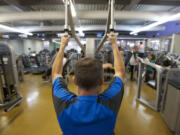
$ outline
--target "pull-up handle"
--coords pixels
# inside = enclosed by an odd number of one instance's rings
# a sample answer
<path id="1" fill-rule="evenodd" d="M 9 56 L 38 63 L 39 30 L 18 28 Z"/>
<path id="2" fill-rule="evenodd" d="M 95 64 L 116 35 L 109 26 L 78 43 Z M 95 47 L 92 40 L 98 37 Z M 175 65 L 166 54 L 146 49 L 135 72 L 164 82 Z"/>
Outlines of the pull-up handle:
<path id="1" fill-rule="evenodd" d="M 111 0 L 111 17 L 110 30 L 112 32 L 114 32 L 114 0 Z"/>
<path id="2" fill-rule="evenodd" d="M 67 33 L 69 32 L 68 17 L 68 12 L 69 0 L 65 0 L 65 19 L 64 32 Z"/>

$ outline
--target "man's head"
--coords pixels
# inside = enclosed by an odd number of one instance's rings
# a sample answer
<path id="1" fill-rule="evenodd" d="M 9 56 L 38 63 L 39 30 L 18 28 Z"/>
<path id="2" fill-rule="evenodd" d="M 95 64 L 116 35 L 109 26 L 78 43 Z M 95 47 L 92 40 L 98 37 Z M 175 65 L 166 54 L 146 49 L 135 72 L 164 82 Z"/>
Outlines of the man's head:
<path id="1" fill-rule="evenodd" d="M 75 82 L 78 86 L 81 89 L 88 90 L 86 91 L 91 90 L 98 87 L 99 85 L 100 87 L 103 83 L 103 70 L 102 65 L 98 60 L 91 58 L 84 58 L 82 59 L 81 59 L 76 63 L 75 68 Z"/>

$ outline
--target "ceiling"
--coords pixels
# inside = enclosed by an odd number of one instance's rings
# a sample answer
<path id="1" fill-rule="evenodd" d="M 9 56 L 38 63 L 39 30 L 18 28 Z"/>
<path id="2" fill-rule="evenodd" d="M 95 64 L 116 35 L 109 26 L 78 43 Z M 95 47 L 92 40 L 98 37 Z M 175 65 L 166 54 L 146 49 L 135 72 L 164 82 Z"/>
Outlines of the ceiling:
<path id="1" fill-rule="evenodd" d="M 116 0 L 115 3 L 115 8 L 116 12 L 121 11 L 142 12 L 155 13 L 175 13 L 180 12 L 180 0 Z M 63 0 L 0 0 L 0 14 L 2 15 L 8 13 L 19 13 L 37 11 L 35 12 L 41 11 L 39 12 L 50 11 L 64 11 L 64 5 Z M 63 19 L 59 20 L 56 19 L 52 20 L 30 20 L 2 22 L 1 24 L 4 24 L 12 27 L 28 29 L 33 28 L 39 28 L 33 31 L 33 32 L 38 33 L 45 33 L 53 35 L 54 34 L 55 36 L 58 32 L 62 32 L 64 24 L 64 20 Z M 107 11 L 108 7 L 108 0 L 73 0 L 75 4 L 75 9 L 78 11 L 94 11 L 92 12 L 97 11 L 97 12 L 102 11 Z M 141 26 L 141 27 L 152 23 L 155 21 L 150 19 L 148 20 L 131 19 L 125 20 L 121 19 L 121 20 L 116 19 L 116 25 L 120 28 L 116 30 L 121 34 L 119 35 L 129 35 L 130 30 Z M 88 27 L 90 28 L 84 32 L 86 33 L 92 33 L 94 34 L 99 31 L 103 32 L 106 24 L 106 20 L 105 18 L 95 19 L 88 19 L 88 15 L 86 19 L 81 19 L 75 18 L 75 23 L 85 28 Z M 9 31 L 7 31 L 0 29 L 0 33 L 6 33 Z M 55 31 L 55 27 L 59 27 L 59 29 Z M 100 28 L 102 29 L 97 29 Z"/>

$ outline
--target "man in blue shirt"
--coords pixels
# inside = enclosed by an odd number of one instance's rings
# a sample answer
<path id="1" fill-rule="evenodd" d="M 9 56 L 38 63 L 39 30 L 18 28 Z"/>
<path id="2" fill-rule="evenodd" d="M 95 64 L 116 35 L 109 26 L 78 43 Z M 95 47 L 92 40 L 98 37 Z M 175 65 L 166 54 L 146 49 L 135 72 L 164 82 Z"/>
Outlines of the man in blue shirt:
<path id="1" fill-rule="evenodd" d="M 58 121 L 64 135 L 113 135 L 117 116 L 123 96 L 123 86 L 124 74 L 125 70 L 121 52 L 119 52 L 116 40 L 117 36 L 115 33 L 108 35 L 110 41 L 112 45 L 114 56 L 114 63 L 115 73 L 114 80 L 107 90 L 105 90 L 102 94 L 98 94 L 103 84 L 103 71 L 102 64 L 98 60 L 90 58 L 84 58 L 78 61 L 75 67 L 75 73 L 74 82 L 78 87 L 78 96 L 68 91 L 67 86 L 63 78 L 62 78 L 64 50 L 68 43 L 70 37 L 68 35 L 64 35 L 61 40 L 61 44 L 60 49 L 58 53 L 52 68 L 53 88 L 53 101 Z"/>

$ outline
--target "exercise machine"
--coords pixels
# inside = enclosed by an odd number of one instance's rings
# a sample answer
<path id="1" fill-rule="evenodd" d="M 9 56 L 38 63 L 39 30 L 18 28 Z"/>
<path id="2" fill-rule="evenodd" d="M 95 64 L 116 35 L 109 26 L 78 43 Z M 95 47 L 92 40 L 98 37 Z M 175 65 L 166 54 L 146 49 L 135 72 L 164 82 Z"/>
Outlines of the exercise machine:
<path id="1" fill-rule="evenodd" d="M 3 108 L 6 112 L 10 110 L 21 103 L 23 98 L 20 93 L 19 91 L 18 76 L 16 64 L 16 57 L 13 48 L 7 44 L 3 43 L 0 43 L 0 108 Z"/>
<path id="2" fill-rule="evenodd" d="M 51 61 L 51 54 L 49 50 L 45 49 L 41 51 L 37 54 L 35 53 L 31 53 L 30 57 L 31 63 L 31 69 L 32 67 L 31 72 L 33 74 L 41 74 L 45 72 L 48 68 L 48 66 Z"/>
<path id="3" fill-rule="evenodd" d="M 175 70 L 179 71 L 180 64 L 174 60 L 169 57 L 170 56 L 165 56 L 163 52 L 157 59 L 156 57 L 156 65 L 155 63 L 151 63 L 148 61 L 144 59 L 138 57 L 139 61 L 139 65 L 138 80 L 138 87 L 137 96 L 137 100 L 151 108 L 156 111 L 160 111 L 162 106 L 163 100 L 163 95 L 165 91 L 167 86 L 166 86 L 168 82 L 166 78 L 169 77 L 169 72 L 171 72 Z M 156 99 L 155 104 L 153 104 L 141 97 L 142 90 L 143 78 L 145 72 L 144 72 L 147 66 L 148 66 L 155 70 L 156 79 L 155 80 L 151 80 L 147 82 L 147 84 L 156 90 Z"/>
<path id="4" fill-rule="evenodd" d="M 69 28 L 70 26 L 72 37 L 73 39 L 74 37 L 74 39 L 79 46 L 83 52 L 84 53 L 85 53 L 85 49 L 81 42 L 79 40 L 77 36 L 76 37 L 76 32 L 74 26 L 73 18 L 72 15 L 71 8 L 72 4 L 71 6 L 72 1 L 70 0 L 65 0 L 65 21 L 64 30 L 65 34 L 69 34 L 70 33 Z"/>
<path id="5" fill-rule="evenodd" d="M 167 69 L 166 67 L 163 67 L 153 63 L 151 63 L 143 59 L 138 57 L 139 61 L 139 65 L 138 80 L 138 84 L 137 99 L 138 101 L 146 105 L 156 111 L 160 111 L 160 107 L 162 95 L 163 90 L 162 85 L 163 87 L 163 77 L 165 73 L 166 75 Z M 156 99 L 155 104 L 151 103 L 145 99 L 141 97 L 142 91 L 143 77 L 143 73 L 146 66 L 148 66 L 154 69 L 155 69 L 156 73 L 156 81 L 152 82 L 153 81 L 149 82 L 150 84 L 150 85 L 154 86 L 154 89 L 156 89 Z"/>
<path id="6" fill-rule="evenodd" d="M 30 60 L 28 56 L 29 55 L 23 54 L 22 53 L 22 58 L 23 68 L 24 74 L 27 74 L 31 72 L 31 67 Z"/>
<path id="7" fill-rule="evenodd" d="M 161 114 L 163 117 L 163 118 L 167 124 L 169 128 L 173 131 L 177 133 L 177 135 L 180 134 L 180 68 L 172 68 L 171 70 L 170 68 L 167 74 L 166 80 L 165 87 L 162 100 L 161 110 Z"/>
<path id="8" fill-rule="evenodd" d="M 17 56 L 16 61 L 17 68 L 18 76 L 19 81 L 22 82 L 24 81 L 24 72 L 23 68 L 22 55 L 18 55 L 20 56 Z"/>
<path id="9" fill-rule="evenodd" d="M 65 34 L 69 34 L 69 25 L 71 29 L 72 38 L 74 38 L 77 43 L 82 50 L 83 53 L 88 57 L 87 53 L 88 54 L 92 54 L 93 53 L 88 53 L 87 51 L 92 51 L 92 49 L 88 49 L 88 45 L 86 45 L 86 51 L 85 53 L 85 49 L 84 47 L 80 42 L 75 33 L 74 25 L 72 16 L 71 12 L 71 8 L 70 8 L 72 1 L 68 0 L 65 0 L 65 23 L 64 28 Z M 101 40 L 96 51 L 93 55 L 93 57 L 97 58 L 98 57 L 100 52 L 103 47 L 104 44 L 107 39 L 107 34 L 110 33 L 114 33 L 114 5 L 115 1 L 113 0 L 109 0 L 108 9 L 107 25 L 106 28 L 104 36 Z M 111 82 L 112 78 L 113 80 L 114 73 L 109 70 L 105 70 L 104 76 L 107 81 L 107 82 Z M 107 61 L 109 61 L 108 59 L 112 58 L 107 56 L 111 56 L 112 52 L 113 51 L 110 51 L 105 53 L 106 55 Z M 75 64 L 71 64 L 69 65 L 73 65 Z M 73 62 L 72 60 L 71 63 Z M 104 59 L 103 61 L 105 61 Z M 112 61 L 111 59 L 110 61 Z"/>

